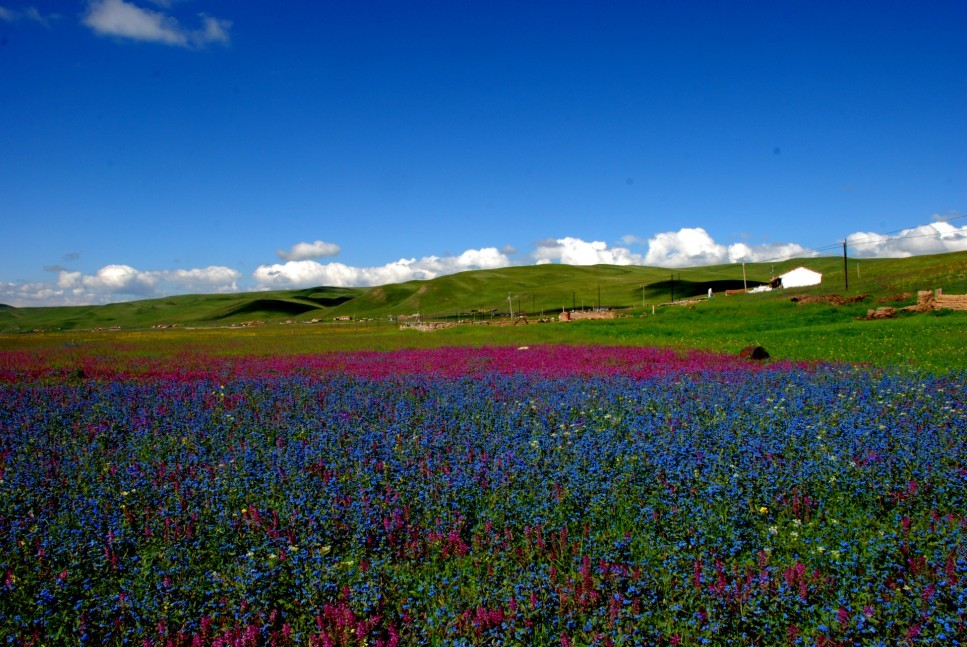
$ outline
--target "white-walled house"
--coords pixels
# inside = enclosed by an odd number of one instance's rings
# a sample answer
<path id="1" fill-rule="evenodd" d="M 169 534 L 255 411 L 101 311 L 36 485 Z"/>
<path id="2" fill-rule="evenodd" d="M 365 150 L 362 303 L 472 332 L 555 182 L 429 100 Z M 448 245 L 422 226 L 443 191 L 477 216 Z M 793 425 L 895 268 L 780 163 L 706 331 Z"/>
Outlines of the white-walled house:
<path id="1" fill-rule="evenodd" d="M 791 288 L 818 285 L 821 283 L 822 274 L 801 266 L 779 276 L 780 285 L 784 288 Z"/>

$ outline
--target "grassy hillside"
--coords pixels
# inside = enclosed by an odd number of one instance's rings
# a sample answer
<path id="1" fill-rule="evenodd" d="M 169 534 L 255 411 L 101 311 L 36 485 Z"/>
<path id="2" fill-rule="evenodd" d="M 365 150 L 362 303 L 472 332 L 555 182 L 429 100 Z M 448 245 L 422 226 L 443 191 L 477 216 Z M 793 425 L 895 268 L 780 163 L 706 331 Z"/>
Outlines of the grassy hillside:
<path id="1" fill-rule="evenodd" d="M 556 314 L 563 308 L 603 306 L 621 308 L 639 308 L 706 294 L 710 286 L 716 293 L 743 287 L 743 272 L 740 264 L 670 270 L 651 267 L 598 265 L 593 266 L 542 265 L 469 272 L 371 289 L 360 296 L 333 308 L 332 314 L 372 317 L 419 313 L 431 318 L 494 311 L 506 314 L 510 307 L 529 316 Z M 813 294 L 869 295 L 879 298 L 916 290 L 941 288 L 952 293 L 967 293 L 967 252 L 902 259 L 848 260 L 849 277 L 845 277 L 842 258 L 828 257 L 771 264 L 746 264 L 745 283 L 750 287 L 768 282 L 770 278 L 801 265 L 822 273 L 822 285 L 800 290 Z M 787 295 L 782 291 L 760 296 L 769 299 L 783 299 Z"/>
<path id="2" fill-rule="evenodd" d="M 562 309 L 597 307 L 642 308 L 706 294 L 710 286 L 717 294 L 743 287 L 743 267 L 737 264 L 671 270 L 637 266 L 574 266 L 551 264 L 459 273 L 425 281 L 415 281 L 372 288 L 339 288 L 323 287 L 300 290 L 218 295 L 188 295 L 98 306 L 42 308 L 0 308 L 0 332 L 75 330 L 118 327 L 137 330 L 161 325 L 222 326 L 251 321 L 278 322 L 287 320 L 302 321 L 350 316 L 358 320 L 391 318 L 419 313 L 426 318 L 507 315 L 510 308 L 529 317 L 557 315 Z M 872 299 L 939 287 L 951 293 L 967 293 L 967 252 L 901 259 L 849 260 L 849 276 L 845 278 L 842 258 L 829 257 L 764 264 L 747 263 L 744 282 L 751 287 L 768 281 L 772 276 L 802 265 L 824 274 L 821 285 L 797 290 L 811 294 L 870 295 Z M 746 297 L 768 300 L 783 299 L 788 295 L 782 292 Z"/>
<path id="3" fill-rule="evenodd" d="M 212 295 L 184 295 L 138 301 L 95 306 L 24 308 L 0 308 L 0 332 L 22 332 L 34 330 L 65 331 L 118 327 L 126 329 L 137 329 L 176 325 L 211 326 L 228 325 L 257 320 L 274 321 L 324 315 L 329 310 L 362 294 L 366 290 L 350 288 L 312 288 L 304 290 Z"/>
<path id="4" fill-rule="evenodd" d="M 742 285 L 742 266 L 732 265 L 674 270 L 640 267 L 546 265 L 471 272 L 368 289 L 313 288 L 305 290 L 226 295 L 191 295 L 103 306 L 63 308 L 0 308 L 0 349 L 62 348 L 67 352 L 114 354 L 122 346 L 126 353 L 156 355 L 187 351 L 220 354 L 291 354 L 344 350 L 461 345 L 529 345 L 551 343 L 686 346 L 734 352 L 751 343 L 765 346 L 774 357 L 807 360 L 822 359 L 913 366 L 935 370 L 967 369 L 967 312 L 902 313 L 895 319 L 868 322 L 862 318 L 870 307 L 915 303 L 915 290 L 942 288 L 946 293 L 967 294 L 967 252 L 902 259 L 849 261 L 849 289 L 845 287 L 842 258 L 823 258 L 772 265 L 746 264 L 746 277 L 750 286 L 801 264 L 824 274 L 821 286 L 725 297 L 723 290 Z M 426 318 L 460 319 L 489 324 L 508 323 L 508 293 L 516 313 L 522 310 L 531 322 L 556 318 L 562 307 L 597 306 L 599 290 L 601 305 L 619 308 L 620 319 L 539 325 L 466 325 L 428 333 L 400 329 L 388 318 L 420 312 Z M 863 297 L 845 306 L 804 302 L 803 295 L 837 295 Z M 306 321 L 321 320 L 327 325 L 276 325 L 284 321 Z M 228 326 L 254 320 L 277 324 L 243 328 Z M 674 288 L 676 301 L 693 295 L 694 303 L 668 306 Z M 703 299 L 710 285 L 719 296 L 711 301 Z M 335 316 L 353 316 L 352 323 L 334 322 Z M 159 324 L 181 324 L 182 328 L 151 329 Z M 50 334 L 15 334 L 35 329 L 46 329 Z"/>

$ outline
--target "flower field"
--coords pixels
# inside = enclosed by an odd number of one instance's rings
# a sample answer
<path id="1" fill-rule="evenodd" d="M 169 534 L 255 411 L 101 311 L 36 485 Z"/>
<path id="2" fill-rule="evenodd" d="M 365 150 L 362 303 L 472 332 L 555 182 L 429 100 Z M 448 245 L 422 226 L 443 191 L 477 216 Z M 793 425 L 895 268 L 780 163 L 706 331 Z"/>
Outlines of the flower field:
<path id="1" fill-rule="evenodd" d="M 967 643 L 967 387 L 964 377 L 820 364 L 756 364 L 709 353 L 634 348 L 545 346 L 222 358 L 188 354 L 164 360 L 0 352 L 0 645 L 248 646 L 535 645 L 898 645 Z"/>

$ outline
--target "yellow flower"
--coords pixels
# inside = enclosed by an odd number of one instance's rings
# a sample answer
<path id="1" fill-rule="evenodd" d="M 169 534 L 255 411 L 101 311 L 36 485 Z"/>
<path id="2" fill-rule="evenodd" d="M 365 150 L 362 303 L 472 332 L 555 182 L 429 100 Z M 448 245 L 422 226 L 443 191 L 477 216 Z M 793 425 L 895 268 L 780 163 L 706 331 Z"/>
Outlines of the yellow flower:
<path id="1" fill-rule="evenodd" d="M 759 509 L 759 513 L 762 514 L 767 514 L 768 512 L 768 508 L 765 506 L 761 506 Z"/>

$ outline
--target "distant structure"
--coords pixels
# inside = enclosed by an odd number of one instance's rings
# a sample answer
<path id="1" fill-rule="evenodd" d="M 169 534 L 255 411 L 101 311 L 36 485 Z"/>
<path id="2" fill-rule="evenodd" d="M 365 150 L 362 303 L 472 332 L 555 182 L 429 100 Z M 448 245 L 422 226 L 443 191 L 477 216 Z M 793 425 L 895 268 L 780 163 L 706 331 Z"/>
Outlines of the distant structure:
<path id="1" fill-rule="evenodd" d="M 588 311 L 582 310 L 562 311 L 558 321 L 596 320 L 601 319 L 612 319 L 616 318 L 616 312 L 603 308 Z"/>
<path id="2" fill-rule="evenodd" d="M 800 266 L 773 279 L 771 282 L 772 287 L 777 287 L 790 288 L 811 286 L 820 284 L 822 279 L 822 274 L 805 267 Z"/>

